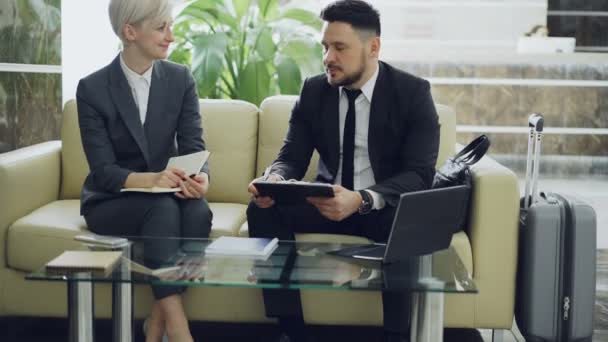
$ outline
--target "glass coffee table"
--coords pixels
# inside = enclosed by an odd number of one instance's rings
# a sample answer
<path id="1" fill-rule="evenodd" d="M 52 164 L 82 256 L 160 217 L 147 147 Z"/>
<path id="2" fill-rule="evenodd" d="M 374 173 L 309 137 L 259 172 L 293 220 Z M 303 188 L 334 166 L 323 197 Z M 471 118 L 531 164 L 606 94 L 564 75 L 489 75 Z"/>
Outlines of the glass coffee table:
<path id="1" fill-rule="evenodd" d="M 166 285 L 195 287 L 212 286 L 261 288 L 268 289 L 309 289 L 347 291 L 409 291 L 412 295 L 411 341 L 443 341 L 444 293 L 477 293 L 477 289 L 471 277 L 454 249 L 450 248 L 422 256 L 417 256 L 385 266 L 376 261 L 367 261 L 328 255 L 328 251 L 355 246 L 357 244 L 280 241 L 277 249 L 266 260 L 239 256 L 206 256 L 204 250 L 212 240 L 175 238 L 163 239 L 135 237 L 122 249 L 124 257 L 108 275 L 91 272 L 76 272 L 66 273 L 48 272 L 43 268 L 26 276 L 28 280 L 67 282 L 68 295 L 68 316 L 70 328 L 70 341 L 93 341 L 93 284 L 98 283 L 110 283 L 112 287 L 112 316 L 114 341 L 126 342 L 132 340 L 133 308 L 132 284 Z M 150 270 L 141 266 L 152 250 L 160 245 L 168 247 L 170 252 L 153 274 L 147 274 Z"/>

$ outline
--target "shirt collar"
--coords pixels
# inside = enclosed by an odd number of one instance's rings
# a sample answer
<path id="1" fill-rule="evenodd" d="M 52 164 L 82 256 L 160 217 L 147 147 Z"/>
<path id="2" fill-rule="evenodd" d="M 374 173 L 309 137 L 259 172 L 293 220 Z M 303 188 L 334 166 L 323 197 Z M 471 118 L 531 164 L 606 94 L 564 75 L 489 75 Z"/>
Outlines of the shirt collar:
<path id="1" fill-rule="evenodd" d="M 142 74 L 141 75 L 137 73 L 128 67 L 123 58 L 122 52 L 120 55 L 120 64 L 123 71 L 125 75 L 129 82 L 129 83 L 133 83 L 138 80 L 143 79 L 147 82 L 148 85 L 152 84 L 151 83 L 152 72 L 154 65 L 154 64 L 149 68 Z"/>
<path id="2" fill-rule="evenodd" d="M 365 96 L 369 103 L 373 102 L 372 101 L 372 98 L 375 86 L 378 77 L 379 71 L 379 65 L 377 65 L 375 71 L 370 78 L 361 88 L 362 94 Z M 340 94 L 343 94 L 342 89 L 345 87 L 341 86 L 339 88 Z"/>

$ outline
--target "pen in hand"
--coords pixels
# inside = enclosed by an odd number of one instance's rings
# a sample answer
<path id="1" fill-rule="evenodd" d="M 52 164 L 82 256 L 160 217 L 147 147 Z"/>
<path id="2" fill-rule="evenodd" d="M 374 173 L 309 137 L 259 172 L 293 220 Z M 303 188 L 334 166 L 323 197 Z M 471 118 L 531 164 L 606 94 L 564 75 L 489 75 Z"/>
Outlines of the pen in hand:
<path id="1" fill-rule="evenodd" d="M 271 169 L 271 165 L 267 167 L 263 173 L 261 178 L 258 179 L 262 181 L 267 181 L 270 174 Z M 260 196 L 258 192 L 256 191 L 253 195 L 254 198 L 256 199 Z"/>
<path id="2" fill-rule="evenodd" d="M 252 195 L 252 198 L 257 206 L 263 208 L 268 208 L 274 205 L 274 200 L 267 194 L 261 194 L 257 188 L 254 180 L 250 185 L 249 191 Z M 281 178 L 278 174 L 271 173 L 272 165 L 267 167 L 261 177 L 257 179 L 260 183 L 258 184 L 261 186 L 263 182 L 275 182 Z"/>

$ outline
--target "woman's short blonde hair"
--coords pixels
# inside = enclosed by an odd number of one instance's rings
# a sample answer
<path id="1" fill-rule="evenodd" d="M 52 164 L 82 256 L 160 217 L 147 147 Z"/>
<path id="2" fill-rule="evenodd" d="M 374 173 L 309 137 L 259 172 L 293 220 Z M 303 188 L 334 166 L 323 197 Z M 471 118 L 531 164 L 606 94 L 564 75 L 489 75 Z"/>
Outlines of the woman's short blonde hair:
<path id="1" fill-rule="evenodd" d="M 146 20 L 152 20 L 156 24 L 171 20 L 172 10 L 171 0 L 111 0 L 109 6 L 109 14 L 111 25 L 116 35 L 124 42 L 123 28 L 125 24 L 139 24 Z"/>

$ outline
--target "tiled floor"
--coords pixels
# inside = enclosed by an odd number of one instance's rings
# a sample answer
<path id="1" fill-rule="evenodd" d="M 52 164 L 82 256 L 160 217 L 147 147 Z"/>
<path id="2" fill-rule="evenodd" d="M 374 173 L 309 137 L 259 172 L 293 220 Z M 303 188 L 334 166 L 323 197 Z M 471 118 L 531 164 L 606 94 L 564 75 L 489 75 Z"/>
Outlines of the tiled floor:
<path id="1" fill-rule="evenodd" d="M 2 319 L 0 323 L 0 341 L 5 342 L 63 342 L 68 340 L 67 333 L 67 321 L 58 319 Z M 195 341 L 218 342 L 234 342 L 238 341 L 259 342 L 265 342 L 272 341 L 277 332 L 275 326 L 269 325 L 203 324 L 194 322 L 191 326 Z M 315 342 L 381 342 L 381 329 L 374 327 L 321 327 L 315 326 L 310 329 L 316 337 Z M 444 342 L 483 342 L 480 332 L 474 329 L 446 329 Z M 95 330 L 96 341 L 111 341 L 111 326 L 109 321 L 96 321 Z M 135 341 L 144 341 L 141 332 L 141 325 L 137 323 Z M 517 341 L 508 339 L 506 334 L 504 342 Z"/>
<path id="2" fill-rule="evenodd" d="M 523 337 L 519 336 L 515 336 L 517 335 L 512 331 L 506 331 L 506 330 L 502 332 L 503 334 L 503 342 L 522 342 L 524 341 Z M 491 342 L 492 340 L 492 330 L 481 329 L 480 332 L 484 342 Z"/>
<path id="3" fill-rule="evenodd" d="M 7 342 L 67 342 L 67 321 L 59 319 L 0 319 L 0 341 Z M 276 332 L 276 327 L 268 325 L 248 325 L 192 323 L 192 331 L 196 341 L 219 342 L 234 342 L 238 341 L 259 342 L 271 341 Z M 377 328 L 329 327 L 312 327 L 318 342 L 380 342 L 381 331 Z M 484 329 L 479 330 L 471 329 L 446 329 L 444 342 L 492 342 L 492 331 Z M 96 321 L 95 331 L 96 341 L 111 341 L 111 326 L 109 320 Z M 503 342 L 526 342 L 514 324 L 513 330 L 503 330 Z M 592 342 L 608 342 L 608 330 L 596 330 Z M 143 341 L 140 321 L 136 325 L 135 341 Z"/>
<path id="4" fill-rule="evenodd" d="M 608 341 L 608 331 L 606 330 L 596 330 L 594 333 L 593 338 L 593 342 L 604 342 Z"/>

